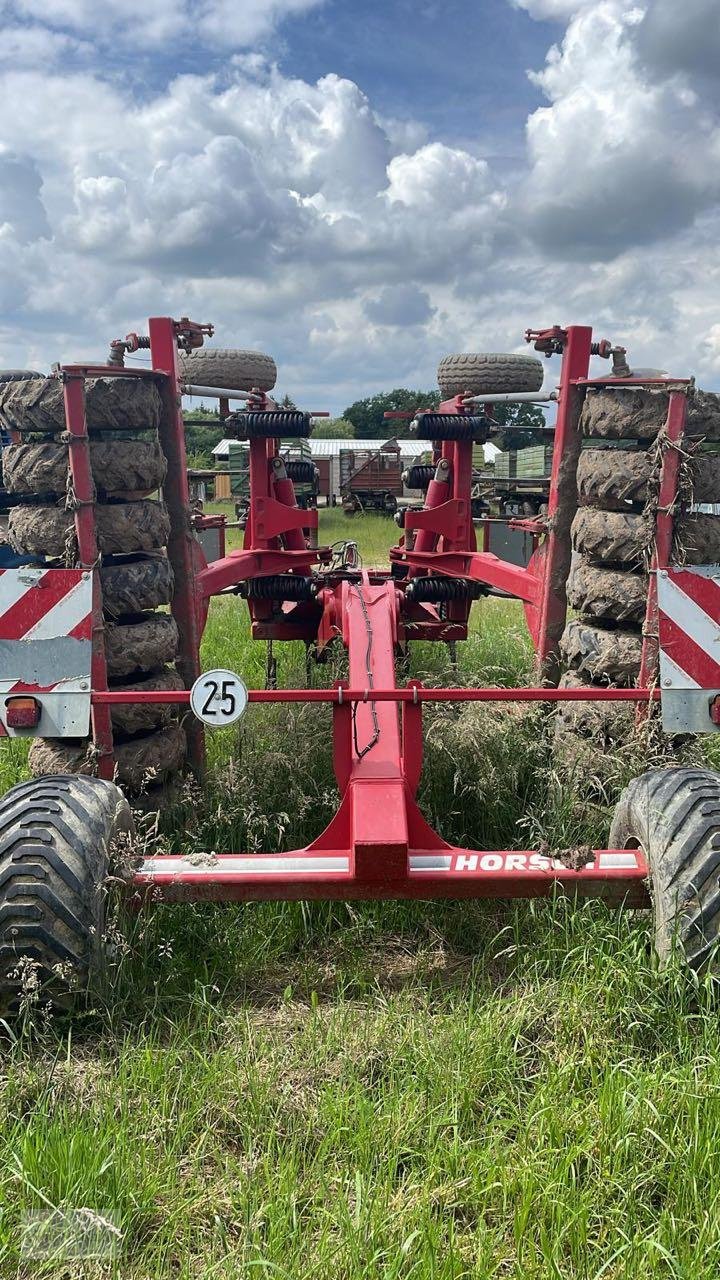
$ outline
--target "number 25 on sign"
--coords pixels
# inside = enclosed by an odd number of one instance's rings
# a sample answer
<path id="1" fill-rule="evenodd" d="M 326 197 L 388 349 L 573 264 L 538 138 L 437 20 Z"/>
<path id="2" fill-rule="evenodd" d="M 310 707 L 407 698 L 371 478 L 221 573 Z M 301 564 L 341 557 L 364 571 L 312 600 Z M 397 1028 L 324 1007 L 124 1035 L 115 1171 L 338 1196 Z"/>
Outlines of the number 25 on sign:
<path id="1" fill-rule="evenodd" d="M 204 724 L 213 727 L 225 727 L 234 723 L 240 719 L 246 710 L 248 699 L 247 689 L 240 677 L 232 671 L 221 669 L 215 669 L 202 674 L 194 683 L 190 693 L 190 705 L 193 712 Z"/>

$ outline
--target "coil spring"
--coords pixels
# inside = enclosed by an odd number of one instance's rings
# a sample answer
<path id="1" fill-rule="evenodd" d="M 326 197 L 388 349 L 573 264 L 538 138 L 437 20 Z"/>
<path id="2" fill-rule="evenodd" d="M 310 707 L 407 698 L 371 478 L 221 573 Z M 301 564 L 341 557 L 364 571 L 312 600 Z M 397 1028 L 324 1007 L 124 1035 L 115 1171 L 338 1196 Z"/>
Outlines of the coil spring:
<path id="1" fill-rule="evenodd" d="M 286 575 L 272 575 L 249 579 L 244 585 L 244 589 L 240 592 L 249 599 L 299 601 L 314 599 L 316 592 L 316 586 L 311 578 L 288 574 Z"/>
<path id="2" fill-rule="evenodd" d="M 411 467 L 403 474 L 403 479 L 408 488 L 413 489 L 426 490 L 433 479 L 435 474 L 435 467 L 431 465 L 416 465 Z"/>
<path id="3" fill-rule="evenodd" d="M 314 482 L 316 475 L 316 469 L 314 463 L 302 460 L 296 460 L 294 461 L 287 461 L 285 465 L 288 479 L 296 483 L 310 483 Z"/>
<path id="4" fill-rule="evenodd" d="M 416 436 L 421 439 L 432 440 L 462 440 L 485 439 L 493 423 L 485 416 L 431 413 L 422 413 L 417 420 Z"/>
<path id="5" fill-rule="evenodd" d="M 307 438 L 311 433 L 311 418 L 309 414 L 298 411 L 270 410 L 236 414 L 237 429 L 247 438 L 270 438 L 278 437 Z"/>
<path id="6" fill-rule="evenodd" d="M 464 579 L 456 579 L 442 576 L 413 579 L 406 588 L 406 596 L 413 602 L 440 602 L 457 600 L 476 599 L 480 592 L 480 585 Z"/>

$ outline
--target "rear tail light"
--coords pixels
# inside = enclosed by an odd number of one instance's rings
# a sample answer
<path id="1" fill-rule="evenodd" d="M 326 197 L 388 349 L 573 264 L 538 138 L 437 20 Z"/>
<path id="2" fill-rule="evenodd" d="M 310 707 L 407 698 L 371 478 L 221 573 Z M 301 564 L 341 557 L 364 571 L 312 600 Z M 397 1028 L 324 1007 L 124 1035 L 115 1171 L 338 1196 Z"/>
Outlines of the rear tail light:
<path id="1" fill-rule="evenodd" d="M 24 729 L 35 728 L 39 723 L 41 712 L 41 704 L 36 698 L 29 696 L 17 696 L 6 699 L 5 705 L 7 727 L 17 729 Z"/>

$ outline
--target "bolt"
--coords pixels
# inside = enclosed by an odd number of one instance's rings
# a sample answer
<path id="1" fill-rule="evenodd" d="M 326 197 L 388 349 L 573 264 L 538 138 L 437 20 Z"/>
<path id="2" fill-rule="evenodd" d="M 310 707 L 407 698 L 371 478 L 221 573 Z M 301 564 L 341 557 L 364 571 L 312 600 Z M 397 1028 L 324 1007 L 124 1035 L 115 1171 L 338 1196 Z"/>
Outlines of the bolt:
<path id="1" fill-rule="evenodd" d="M 672 686 L 672 682 L 671 678 L 665 678 L 663 681 L 663 685 L 666 687 L 670 687 Z"/>
<path id="2" fill-rule="evenodd" d="M 88 684 L 86 681 L 82 681 L 79 686 L 81 690 L 87 690 L 88 688 Z"/>

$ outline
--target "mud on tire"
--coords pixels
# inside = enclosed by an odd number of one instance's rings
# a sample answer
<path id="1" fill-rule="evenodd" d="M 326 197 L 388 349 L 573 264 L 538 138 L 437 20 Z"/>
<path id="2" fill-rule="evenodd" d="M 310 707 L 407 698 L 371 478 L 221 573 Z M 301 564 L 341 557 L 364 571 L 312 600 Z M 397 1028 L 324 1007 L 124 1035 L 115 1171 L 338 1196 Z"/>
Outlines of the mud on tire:
<path id="1" fill-rule="evenodd" d="M 97 505 L 95 512 L 98 548 L 103 554 L 122 553 L 159 549 L 167 542 L 171 528 L 165 504 L 151 500 L 142 500 L 137 502 Z M 72 538 L 74 531 L 73 512 L 63 507 L 27 506 L 21 505 L 11 509 L 8 525 L 8 537 L 13 550 L 56 558 L 65 555 L 68 538 Z"/>
<path id="2" fill-rule="evenodd" d="M 581 737 L 603 747 L 612 747 L 631 736 L 635 717 L 635 704 L 628 702 L 558 702 L 555 720 L 555 737 L 570 734 Z M 594 688 L 593 683 L 573 670 L 564 673 L 559 682 L 559 688 Z"/>
<path id="3" fill-rule="evenodd" d="M 268 392 L 274 388 L 277 378 L 277 367 L 272 357 L 261 352 L 253 350 L 216 349 L 203 347 L 186 356 L 181 356 L 181 369 L 184 380 L 194 384 L 247 391 L 257 389 Z"/>
<path id="4" fill-rule="evenodd" d="M 654 914 L 655 946 L 661 960 L 667 960 L 676 946 L 683 952 L 687 962 L 693 969 L 702 970 L 711 962 L 714 972 L 718 968 L 715 955 L 720 933 L 720 774 L 701 768 L 651 769 L 632 781 L 622 794 L 615 811 L 609 838 L 610 848 L 642 848 L 649 865 Z"/>
<path id="5" fill-rule="evenodd" d="M 86 380 L 86 417 L 88 430 L 156 430 L 160 422 L 162 407 L 160 392 L 151 379 L 128 377 L 109 377 Z M 7 429 L 53 433 L 66 430 L 62 381 L 53 377 L 33 378 L 0 383 L 0 422 Z"/>
<path id="6" fill-rule="evenodd" d="M 161 485 L 165 477 L 167 464 L 158 442 L 133 440 L 121 441 L 94 441 L 90 442 L 91 467 L 96 488 L 100 491 L 115 493 L 129 492 L 150 493 Z M 65 494 L 69 467 L 68 445 L 53 441 L 13 445 L 3 449 L 2 460 L 4 483 L 9 492 L 16 494 Z"/>
<path id="7" fill-rule="evenodd" d="M 115 680 L 138 673 L 151 673 L 166 664 L 174 662 L 178 655 L 179 645 L 179 635 L 177 625 L 171 614 L 159 613 L 141 613 L 117 623 L 105 622 L 105 650 L 109 678 Z"/>
<path id="8" fill-rule="evenodd" d="M 30 983 L 40 982 L 39 997 L 67 1007 L 75 995 L 94 981 L 101 966 L 105 889 L 110 849 L 117 835 L 132 832 L 132 816 L 122 793 L 109 781 L 62 775 L 20 784 L 7 792 L 0 802 L 0 1008 L 5 1011 L 22 1001 Z"/>
<path id="9" fill-rule="evenodd" d="M 591 563 L 641 565 L 645 551 L 649 545 L 653 534 L 652 524 L 642 515 L 633 513 L 599 511 L 589 507 L 585 507 L 578 510 L 572 522 L 571 531 L 573 549 L 583 554 Z"/>
<path id="10" fill-rule="evenodd" d="M 136 614 L 171 602 L 174 588 L 174 577 L 171 563 L 163 553 L 150 557 L 125 557 L 103 564 L 100 573 L 104 610 L 114 617 L 125 614 Z"/>
<path id="11" fill-rule="evenodd" d="M 574 619 L 566 627 L 560 642 L 561 652 L 566 664 L 592 681 L 622 685 L 633 685 L 639 673 L 642 649 L 642 638 L 640 633 L 618 628 L 612 630 Z"/>
<path id="12" fill-rule="evenodd" d="M 111 718 L 114 734 L 130 735 L 149 732 L 168 723 L 177 717 L 177 707 L 172 704 L 150 703 L 115 704 L 111 710 Z M 184 683 L 178 672 L 173 668 L 165 668 L 147 676 L 131 681 L 112 681 L 108 684 L 112 691 L 176 691 L 184 689 Z"/>
<path id="13" fill-rule="evenodd" d="M 586 397 L 581 417 L 581 429 L 585 435 L 609 439 L 634 439 L 652 441 L 665 424 L 669 403 L 669 395 L 665 390 L 613 389 L 590 390 Z M 690 437 L 716 441 L 720 439 L 720 396 L 716 393 L 697 391 L 689 397 L 686 430 Z"/>
<path id="14" fill-rule="evenodd" d="M 115 744 L 114 751 L 117 781 L 132 791 L 139 791 L 146 786 L 163 782 L 182 768 L 186 751 L 186 739 L 184 731 L 178 723 L 172 722 L 154 732 L 128 741 Z M 86 740 L 56 740 L 38 738 L 33 741 L 28 758 L 29 767 L 35 776 L 55 773 L 91 775 L 95 767 L 92 752 Z"/>
<path id="15" fill-rule="evenodd" d="M 621 510 L 631 504 L 643 504 L 647 497 L 647 485 L 651 470 L 650 460 L 645 452 L 620 449 L 583 449 L 579 457 L 577 473 L 578 496 L 581 502 L 607 509 L 616 506 Z"/>
<path id="16" fill-rule="evenodd" d="M 542 363 L 536 358 L 529 355 L 489 353 L 462 353 L 445 356 L 440 362 L 438 368 L 438 384 L 443 395 L 449 397 L 465 393 L 476 395 L 497 392 L 532 392 L 541 390 L 544 375 Z"/>
<path id="17" fill-rule="evenodd" d="M 582 557 L 576 557 L 569 576 L 567 590 L 568 604 L 584 617 L 597 618 L 607 618 L 620 622 L 641 624 L 645 618 L 648 590 L 648 580 L 644 574 L 596 567 Z"/>

